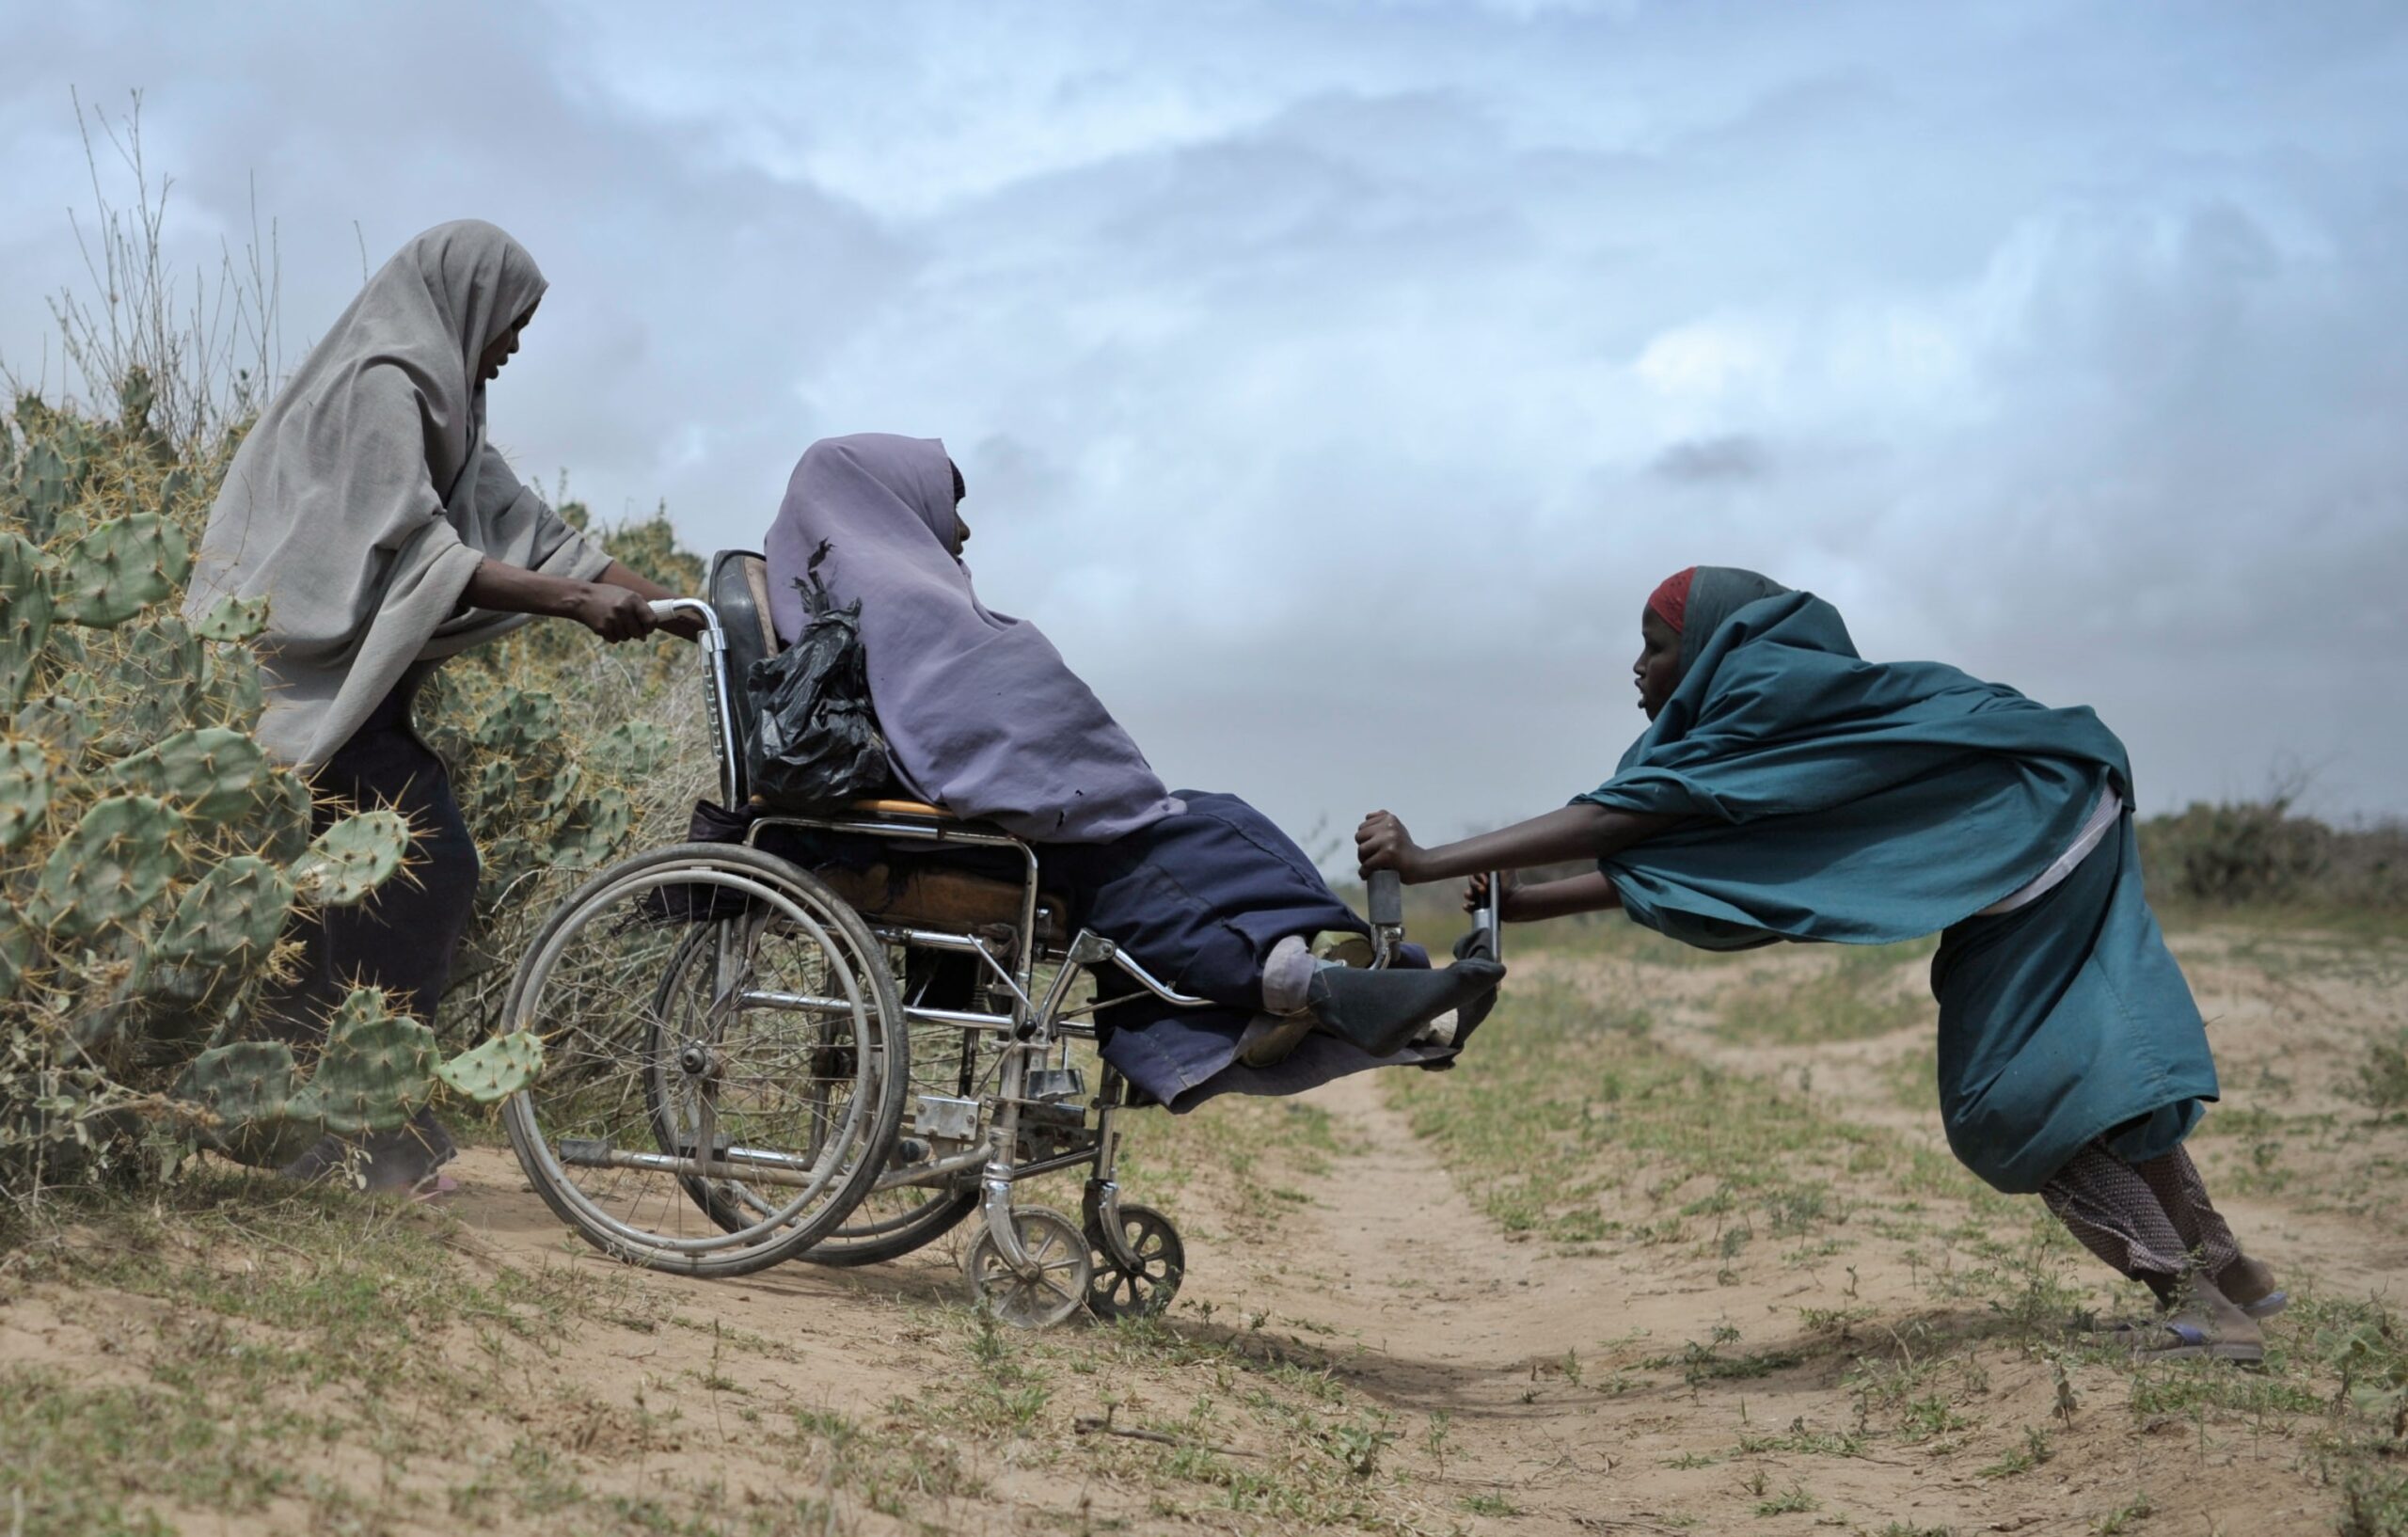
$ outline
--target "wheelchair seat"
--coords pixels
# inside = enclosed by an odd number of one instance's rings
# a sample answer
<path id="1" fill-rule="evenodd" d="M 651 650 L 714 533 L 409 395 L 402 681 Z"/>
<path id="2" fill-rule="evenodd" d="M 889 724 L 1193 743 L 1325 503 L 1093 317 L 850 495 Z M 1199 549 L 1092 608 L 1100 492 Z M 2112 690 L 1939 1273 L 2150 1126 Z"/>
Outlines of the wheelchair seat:
<path id="1" fill-rule="evenodd" d="M 943 821 L 958 822 L 963 819 L 948 809 L 928 802 L 893 799 L 870 799 L 851 801 L 847 809 L 868 817 L 904 816 Z"/>
<path id="2" fill-rule="evenodd" d="M 860 871 L 830 866 L 814 872 L 832 890 L 874 923 L 968 928 L 1019 925 L 1025 887 L 1020 882 L 945 866 L 924 855 L 903 866 L 900 877 L 883 862 Z M 772 624 L 766 558 L 753 550 L 722 550 L 712 557 L 707 578 L 708 600 L 719 616 L 725 636 L 739 785 L 754 731 L 753 712 L 745 705 L 751 666 L 782 649 Z M 849 802 L 845 812 L 866 820 L 906 818 L 992 832 L 939 805 L 902 798 L 869 798 Z M 1065 903 L 1054 894 L 1043 894 L 1038 937 L 1045 943 L 1062 943 Z"/>
<path id="3" fill-rule="evenodd" d="M 928 863 L 916 863 L 897 868 L 880 862 L 859 871 L 832 865 L 815 871 L 820 880 L 871 922 L 942 929 L 1016 928 L 1021 923 L 1025 887 L 1021 883 Z M 1067 938 L 1062 899 L 1040 892 L 1038 938 L 1044 943 L 1059 944 Z"/>

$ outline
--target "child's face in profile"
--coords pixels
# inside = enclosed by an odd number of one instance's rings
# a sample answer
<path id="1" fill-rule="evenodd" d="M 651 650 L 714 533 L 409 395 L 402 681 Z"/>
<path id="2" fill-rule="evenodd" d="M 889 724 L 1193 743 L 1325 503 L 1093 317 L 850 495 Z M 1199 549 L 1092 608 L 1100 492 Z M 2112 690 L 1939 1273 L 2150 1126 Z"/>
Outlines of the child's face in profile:
<path id="1" fill-rule="evenodd" d="M 1642 649 L 1634 665 L 1634 677 L 1640 696 L 1639 705 L 1652 722 L 1674 689 L 1677 676 L 1681 636 L 1651 609 L 1642 611 Z"/>

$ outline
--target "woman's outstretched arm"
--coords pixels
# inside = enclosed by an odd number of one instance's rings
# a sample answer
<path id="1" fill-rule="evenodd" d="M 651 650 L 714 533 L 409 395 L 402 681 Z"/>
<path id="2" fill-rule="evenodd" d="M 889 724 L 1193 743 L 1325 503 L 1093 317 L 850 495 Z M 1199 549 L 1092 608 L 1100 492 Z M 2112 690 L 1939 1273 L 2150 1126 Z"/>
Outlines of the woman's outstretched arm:
<path id="1" fill-rule="evenodd" d="M 1502 920 L 1511 923 L 1536 922 L 1561 916 L 1617 909 L 1622 905 L 1620 891 L 1599 871 L 1591 871 L 1572 878 L 1526 885 L 1516 882 L 1509 873 L 1503 877 L 1504 888 L 1499 909 Z M 1471 877 L 1465 892 L 1465 910 L 1476 911 L 1486 904 L 1489 878 L 1485 872 Z"/>
<path id="2" fill-rule="evenodd" d="M 1406 883 L 1420 883 L 1464 877 L 1491 870 L 1511 870 L 1567 862 L 1602 860 L 1678 824 L 1680 818 L 1613 810 L 1584 801 L 1488 833 L 1426 849 L 1416 844 L 1402 823 L 1389 812 L 1374 812 L 1357 828 L 1356 840 L 1360 871 L 1395 870 Z"/>
<path id="3" fill-rule="evenodd" d="M 636 639 L 664 627 L 691 640 L 700 633 L 700 622 L 685 614 L 668 623 L 655 619 L 648 606 L 649 600 L 677 595 L 613 561 L 595 581 L 584 581 L 552 576 L 486 558 L 472 576 L 464 595 L 468 605 L 496 611 L 572 618 L 610 642 Z"/>

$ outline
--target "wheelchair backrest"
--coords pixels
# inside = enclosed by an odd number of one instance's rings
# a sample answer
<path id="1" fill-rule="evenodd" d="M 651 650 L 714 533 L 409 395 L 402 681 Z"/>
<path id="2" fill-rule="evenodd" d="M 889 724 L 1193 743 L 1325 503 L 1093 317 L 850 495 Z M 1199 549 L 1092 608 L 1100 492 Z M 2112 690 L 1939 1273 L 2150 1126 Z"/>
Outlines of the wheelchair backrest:
<path id="1" fill-rule="evenodd" d="M 744 550 L 721 550 L 711 557 L 706 595 L 717 614 L 725 637 L 729 682 L 733 697 L 728 702 L 736 740 L 733 744 L 741 799 L 750 793 L 744 771 L 757 722 L 747 685 L 752 665 L 780 650 L 770 613 L 767 564 L 761 553 Z"/>

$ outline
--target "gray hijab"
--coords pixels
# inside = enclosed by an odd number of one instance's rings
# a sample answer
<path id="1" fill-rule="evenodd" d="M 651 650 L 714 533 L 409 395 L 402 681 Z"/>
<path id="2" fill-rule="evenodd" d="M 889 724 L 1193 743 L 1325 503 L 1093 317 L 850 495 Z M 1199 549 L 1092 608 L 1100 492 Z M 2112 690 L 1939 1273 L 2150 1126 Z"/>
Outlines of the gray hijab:
<path id="1" fill-rule="evenodd" d="M 953 467 L 940 440 L 861 434 L 815 443 L 801 457 L 765 545 L 772 617 L 781 641 L 793 641 L 806 620 L 795 584 L 823 543 L 830 552 L 819 572 L 839 605 L 858 601 L 873 703 L 896 768 L 915 794 L 966 816 L 989 819 L 1034 842 L 1106 843 L 1182 810 L 1123 730 L 1036 626 L 985 609 L 959 560 L 960 526 L 955 507 Z"/>
<path id="2" fill-rule="evenodd" d="M 440 225 L 414 238 L 372 277 L 246 435 L 212 511 L 185 610 L 196 617 L 223 595 L 269 599 L 267 630 L 260 644 L 270 692 L 257 736 L 276 758 L 313 768 L 338 750 L 410 669 L 504 634 L 531 617 L 464 608 L 463 593 L 484 558 L 577 580 L 595 578 L 610 563 L 521 483 L 487 440 L 480 356 L 542 296 L 547 283 L 527 251 L 498 227 L 473 219 Z"/>
<path id="3" fill-rule="evenodd" d="M 1758 573 L 1745 569 L 1700 565 L 1695 568 L 1688 591 L 1680 636 L 1681 642 L 1677 676 L 1685 679 L 1696 659 L 1717 629 L 1740 610 L 1760 599 L 1787 593 L 1791 590 Z"/>

